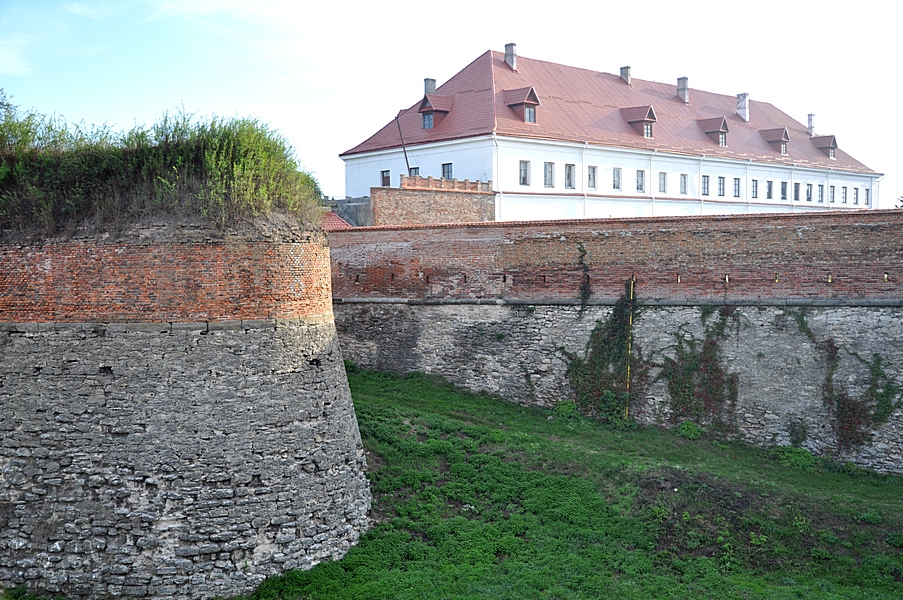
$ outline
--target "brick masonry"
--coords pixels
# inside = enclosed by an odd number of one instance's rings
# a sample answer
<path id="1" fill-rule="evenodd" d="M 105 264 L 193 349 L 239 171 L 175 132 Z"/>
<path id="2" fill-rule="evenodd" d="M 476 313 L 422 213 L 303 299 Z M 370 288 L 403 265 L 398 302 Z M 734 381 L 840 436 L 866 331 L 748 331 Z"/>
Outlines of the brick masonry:
<path id="1" fill-rule="evenodd" d="M 116 237 L 90 236 L 0 248 L 0 449 L 0 588 L 22 584 L 75 599 L 122 596 L 184 599 L 249 592 L 267 576 L 341 557 L 368 527 L 369 487 L 364 474 L 365 461 L 329 302 L 328 251 L 318 234 L 267 229 L 234 233 L 163 226 L 132 230 Z"/>
<path id="2" fill-rule="evenodd" d="M 495 220 L 495 194 L 491 190 L 491 183 L 401 176 L 400 188 L 378 187 L 371 188 L 371 200 L 373 213 L 374 225 L 396 225 L 481 222 Z"/>
<path id="3" fill-rule="evenodd" d="M 903 304 L 900 283 L 903 248 L 903 210 L 850 213 L 488 224 L 481 225 L 385 228 L 331 233 L 336 323 L 345 356 L 365 367 L 402 372 L 436 372 L 469 389 L 490 391 L 517 402 L 548 407 L 575 394 L 565 376 L 567 361 L 564 351 L 583 356 L 595 321 L 606 318 L 628 279 L 635 276 L 639 301 L 645 305 L 635 324 L 635 353 L 652 362 L 648 391 L 633 413 L 641 422 L 668 426 L 680 416 L 670 414 L 667 385 L 659 375 L 664 358 L 673 357 L 677 335 L 703 338 L 703 316 L 713 304 L 739 306 L 736 327 L 729 329 L 720 349 L 723 369 L 738 376 L 740 396 L 730 415 L 737 436 L 760 445 L 789 444 L 791 426 L 804 426 L 808 433 L 804 446 L 817 453 L 838 452 L 834 424 L 821 396 L 828 369 L 818 343 L 831 338 L 841 348 L 835 384 L 857 398 L 864 393 L 869 376 L 865 362 L 881 355 L 887 375 L 903 386 Z M 871 444 L 840 454 L 842 459 L 884 471 L 903 472 L 903 408 L 874 430 Z M 802 334 L 796 323 L 803 316 L 816 341 Z M 581 284 L 591 292 L 581 311 Z"/>

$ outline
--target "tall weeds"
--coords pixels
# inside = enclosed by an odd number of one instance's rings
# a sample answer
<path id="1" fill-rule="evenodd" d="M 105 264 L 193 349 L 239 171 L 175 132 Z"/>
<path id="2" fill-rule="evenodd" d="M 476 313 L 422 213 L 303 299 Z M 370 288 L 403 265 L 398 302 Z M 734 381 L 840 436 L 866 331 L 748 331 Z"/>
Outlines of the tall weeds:
<path id="1" fill-rule="evenodd" d="M 61 116 L 19 110 L 0 89 L 0 232 L 49 235 L 74 226 L 118 227 L 145 217 L 165 214 L 199 216 L 221 227 L 235 220 L 275 210 L 289 211 L 309 225 L 316 223 L 321 192 L 315 178 L 300 169 L 292 149 L 280 134 L 254 119 L 196 119 L 189 113 L 166 114 L 149 128 L 138 126 L 122 133 L 105 126 L 87 128 L 82 123 L 70 124 Z"/>

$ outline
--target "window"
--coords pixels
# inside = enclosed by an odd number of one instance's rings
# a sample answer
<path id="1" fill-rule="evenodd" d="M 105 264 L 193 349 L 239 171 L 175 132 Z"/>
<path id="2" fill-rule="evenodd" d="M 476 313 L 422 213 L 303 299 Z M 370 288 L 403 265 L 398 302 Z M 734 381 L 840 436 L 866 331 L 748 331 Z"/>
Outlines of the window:
<path id="1" fill-rule="evenodd" d="M 800 183 L 794 183 L 794 193 L 793 200 L 795 201 L 799 201 L 800 199 Z"/>
<path id="2" fill-rule="evenodd" d="M 787 142 L 783 142 L 782 140 L 781 145 L 781 154 L 783 155 L 787 155 Z"/>
<path id="3" fill-rule="evenodd" d="M 864 203 L 867 207 L 868 206 L 870 202 L 870 190 L 865 188 L 864 193 Z"/>
<path id="4" fill-rule="evenodd" d="M 859 188 L 853 188 L 853 204 L 858 206 L 859 202 Z"/>
<path id="5" fill-rule="evenodd" d="M 519 166 L 519 183 L 526 186 L 530 185 L 530 161 L 520 161 Z"/>
<path id="6" fill-rule="evenodd" d="M 644 137 L 648 138 L 652 138 L 653 136 L 653 132 L 652 123 L 648 122 L 647 122 L 645 123 L 644 124 Z"/>
<path id="7" fill-rule="evenodd" d="M 818 187 L 818 202 L 823 204 L 824 200 L 824 185 L 820 184 Z"/>
<path id="8" fill-rule="evenodd" d="M 829 158 L 831 159 L 835 159 L 835 149 L 833 148 L 829 148 Z"/>
<path id="9" fill-rule="evenodd" d="M 570 189 L 575 189 L 575 164 L 565 164 L 565 188 Z"/>
<path id="10" fill-rule="evenodd" d="M 766 199 L 773 199 L 773 182 L 769 180 L 769 181 L 766 182 Z"/>
<path id="11" fill-rule="evenodd" d="M 806 200 L 807 202 L 811 202 L 812 200 L 813 186 L 812 184 L 807 184 L 806 193 Z"/>
<path id="12" fill-rule="evenodd" d="M 835 201 L 835 186 L 830 186 L 829 189 L 829 203 L 834 203 Z"/>
<path id="13" fill-rule="evenodd" d="M 733 178 L 733 197 L 738 198 L 741 196 L 741 182 L 740 178 Z"/>
<path id="14" fill-rule="evenodd" d="M 680 193 L 686 195 L 688 192 L 688 174 L 680 174 Z"/>
<path id="15" fill-rule="evenodd" d="M 667 193 L 667 172 L 659 172 L 659 193 Z"/>
<path id="16" fill-rule="evenodd" d="M 434 124 L 434 118 L 433 113 L 424 113 L 422 117 L 423 119 L 423 129 L 432 129 Z"/>
<path id="17" fill-rule="evenodd" d="M 536 123 L 536 111 L 535 107 L 531 106 L 525 106 L 524 108 L 525 122 L 530 123 Z"/>
<path id="18" fill-rule="evenodd" d="M 613 168 L 613 175 L 612 186 L 614 190 L 621 190 L 621 168 Z"/>
<path id="19" fill-rule="evenodd" d="M 718 180 L 718 196 L 724 196 L 725 194 L 725 177 L 719 175 Z"/>
<path id="20" fill-rule="evenodd" d="M 787 200 L 788 198 L 788 186 L 787 182 L 781 182 L 781 200 Z"/>
<path id="21" fill-rule="evenodd" d="M 719 146 L 724 147 L 728 146 L 727 145 L 727 134 L 724 132 L 720 132 L 719 135 Z"/>
<path id="22" fill-rule="evenodd" d="M 381 187 L 390 187 L 390 170 L 382 170 L 381 173 Z"/>
<path id="23" fill-rule="evenodd" d="M 709 195 L 709 176 L 707 175 L 703 175 L 702 178 L 702 187 L 701 194 L 705 196 Z"/>
<path id="24" fill-rule="evenodd" d="M 848 187 L 844 186 L 841 189 L 841 202 L 843 203 L 847 203 L 847 188 Z"/>
<path id="25" fill-rule="evenodd" d="M 597 186 L 596 183 L 597 166 L 589 166 L 587 169 L 587 187 L 591 189 L 596 189 Z"/>
<path id="26" fill-rule="evenodd" d="M 420 172 L 419 167 L 410 167 L 409 170 L 409 176 L 413 177 L 414 176 L 419 176 Z"/>
<path id="27" fill-rule="evenodd" d="M 645 192 L 645 170 L 637 170 L 636 175 L 636 192 Z"/>
<path id="28" fill-rule="evenodd" d="M 751 182 L 751 196 L 754 200 L 758 198 L 758 181 L 754 179 Z"/>
<path id="29" fill-rule="evenodd" d="M 544 165 L 544 187 L 554 187 L 554 163 L 546 162 Z"/>
<path id="30" fill-rule="evenodd" d="M 442 179 L 453 179 L 453 170 L 452 163 L 442 163 Z"/>

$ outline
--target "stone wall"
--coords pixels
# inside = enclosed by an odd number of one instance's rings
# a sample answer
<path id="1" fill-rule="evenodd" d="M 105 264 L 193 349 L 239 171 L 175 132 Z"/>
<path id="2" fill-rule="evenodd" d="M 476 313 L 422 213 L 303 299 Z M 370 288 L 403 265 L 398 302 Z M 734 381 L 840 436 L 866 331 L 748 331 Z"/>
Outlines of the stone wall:
<path id="1" fill-rule="evenodd" d="M 735 375 L 739 386 L 736 405 L 726 407 L 720 416 L 729 426 L 728 434 L 762 446 L 791 443 L 791 430 L 806 431 L 802 445 L 816 453 L 835 453 L 843 460 L 882 471 L 903 473 L 903 407 L 893 411 L 888 420 L 875 428 L 867 445 L 847 450 L 838 448 L 836 415 L 826 407 L 822 394 L 829 368 L 820 344 L 831 338 L 839 348 L 834 384 L 854 398 L 862 397 L 869 383 L 869 362 L 879 355 L 889 377 L 903 387 L 903 310 L 899 307 L 824 307 L 746 306 L 737 308 L 719 344 L 720 365 L 728 376 Z M 576 394 L 566 376 L 569 352 L 585 359 L 589 337 L 597 322 L 610 316 L 611 306 L 589 305 L 582 312 L 579 306 L 512 304 L 456 304 L 352 303 L 336 305 L 336 323 L 345 357 L 366 368 L 399 372 L 419 371 L 441 375 L 466 388 L 494 393 L 523 404 L 549 407 Z M 705 337 L 704 317 L 711 308 L 696 306 L 644 306 L 634 324 L 634 368 L 646 361 L 648 381 L 641 398 L 632 407 L 635 420 L 671 428 L 685 418 L 673 410 L 662 366 L 667 358 L 674 358 L 677 335 L 701 346 Z M 799 331 L 798 318 L 807 324 L 813 338 Z"/>
<path id="2" fill-rule="evenodd" d="M 0 248 L 0 443 L 0 588 L 19 585 L 76 598 L 113 597 L 200 598 L 249 592 L 267 576 L 341 557 L 367 527 L 370 498 L 364 456 L 329 302 L 328 251 L 318 234 L 280 226 L 233 232 L 156 226 L 131 230 L 119 236 L 87 236 Z"/>
<path id="3" fill-rule="evenodd" d="M 464 181 L 402 176 L 400 188 L 380 187 L 371 188 L 370 193 L 374 225 L 400 225 L 442 223 L 458 223 L 495 221 L 495 194 L 491 188 L 491 183 Z"/>

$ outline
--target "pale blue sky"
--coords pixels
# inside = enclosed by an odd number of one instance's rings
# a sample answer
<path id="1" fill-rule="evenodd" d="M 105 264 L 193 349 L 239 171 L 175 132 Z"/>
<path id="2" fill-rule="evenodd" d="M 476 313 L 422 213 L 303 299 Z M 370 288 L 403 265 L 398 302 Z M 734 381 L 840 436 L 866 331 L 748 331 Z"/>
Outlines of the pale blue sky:
<path id="1" fill-rule="evenodd" d="M 840 147 L 886 177 L 880 184 L 880 208 L 891 208 L 903 193 L 903 133 L 896 103 L 901 96 L 899 26 L 887 11 L 888 4 L 867 0 L 855 3 L 764 0 L 760 2 L 524 3 L 459 1 L 450 3 L 384 2 L 319 2 L 312 9 L 302 2 L 217 0 L 0 0 L 0 84 L 20 107 L 64 115 L 69 121 L 110 125 L 122 129 L 153 122 L 165 111 L 185 110 L 202 115 L 255 117 L 281 132 L 295 148 L 303 167 L 313 172 L 327 195 L 344 195 L 344 167 L 337 155 L 362 141 L 422 97 L 423 77 L 434 77 L 440 84 L 488 49 L 503 51 L 506 42 L 516 42 L 519 55 L 607 72 L 630 64 L 634 78 L 670 82 L 687 75 L 691 87 L 725 94 L 750 93 L 752 99 L 770 102 L 805 125 L 808 112 L 815 113 L 817 134 L 835 134 Z"/>

